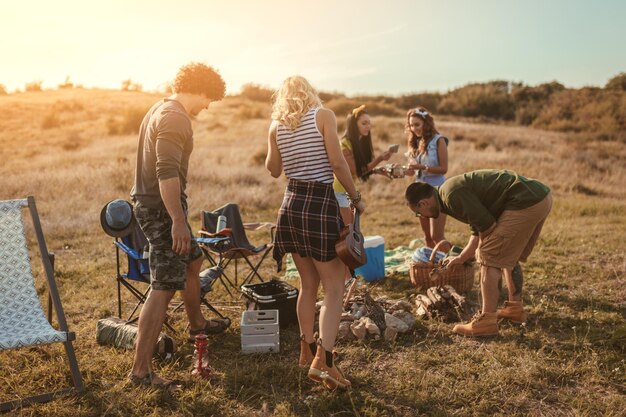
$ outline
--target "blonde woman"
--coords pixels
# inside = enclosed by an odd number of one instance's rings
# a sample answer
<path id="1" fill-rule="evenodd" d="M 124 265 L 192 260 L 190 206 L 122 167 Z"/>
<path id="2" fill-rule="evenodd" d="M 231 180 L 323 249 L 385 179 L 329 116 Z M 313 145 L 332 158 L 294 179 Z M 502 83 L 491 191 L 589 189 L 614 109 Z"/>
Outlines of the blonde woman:
<path id="1" fill-rule="evenodd" d="M 323 383 L 328 389 L 347 388 L 351 385 L 333 363 L 332 353 L 338 330 L 342 309 L 342 300 L 344 288 L 344 265 L 335 253 L 335 246 L 342 224 L 339 208 L 333 189 L 333 173 L 345 188 L 355 208 L 363 213 L 365 206 L 355 186 L 347 163 L 342 154 L 336 128 L 336 118 L 331 110 L 323 108 L 317 93 L 304 77 L 294 76 L 286 79 L 276 93 L 268 139 L 268 152 L 265 166 L 276 179 L 284 172 L 289 181 L 278 213 L 276 237 L 273 255 L 280 271 L 284 254 L 291 253 L 300 276 L 301 286 L 297 304 L 297 312 L 301 336 L 299 366 L 310 366 L 308 375 L 312 380 Z M 320 312 L 319 337 L 316 343 L 314 336 L 315 304 L 320 281 L 324 290 L 324 302 Z"/>

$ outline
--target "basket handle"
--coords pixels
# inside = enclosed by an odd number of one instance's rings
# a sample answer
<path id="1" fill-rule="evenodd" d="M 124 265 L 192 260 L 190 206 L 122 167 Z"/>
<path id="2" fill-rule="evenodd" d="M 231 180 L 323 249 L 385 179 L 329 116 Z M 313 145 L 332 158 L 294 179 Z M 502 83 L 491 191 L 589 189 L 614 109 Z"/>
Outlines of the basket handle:
<path id="1" fill-rule="evenodd" d="M 432 264 L 434 264 L 436 253 L 441 245 L 445 243 L 447 243 L 449 246 L 450 244 L 449 242 L 445 240 L 440 240 L 435 246 L 432 251 L 429 261 Z"/>

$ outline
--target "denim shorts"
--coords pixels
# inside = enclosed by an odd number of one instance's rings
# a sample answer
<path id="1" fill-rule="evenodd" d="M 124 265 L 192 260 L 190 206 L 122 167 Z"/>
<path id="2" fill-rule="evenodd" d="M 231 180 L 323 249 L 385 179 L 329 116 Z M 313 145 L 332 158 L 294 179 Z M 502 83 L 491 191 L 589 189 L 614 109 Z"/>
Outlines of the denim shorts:
<path id="1" fill-rule="evenodd" d="M 348 198 L 348 193 L 346 192 L 336 192 L 334 193 L 340 208 L 349 208 L 350 206 L 350 202 Z"/>

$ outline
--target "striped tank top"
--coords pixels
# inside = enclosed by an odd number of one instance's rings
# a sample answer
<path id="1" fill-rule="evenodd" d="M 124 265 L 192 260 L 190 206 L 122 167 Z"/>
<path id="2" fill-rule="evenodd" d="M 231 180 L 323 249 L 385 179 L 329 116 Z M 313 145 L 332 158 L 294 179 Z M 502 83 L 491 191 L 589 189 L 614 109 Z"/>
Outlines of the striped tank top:
<path id="1" fill-rule="evenodd" d="M 317 126 L 316 115 L 320 108 L 314 106 L 303 116 L 299 126 L 291 130 L 281 124 L 277 124 L 276 139 L 281 158 L 284 172 L 287 178 L 304 181 L 311 181 L 325 183 L 334 183 L 333 171 L 327 155 L 323 137 Z"/>

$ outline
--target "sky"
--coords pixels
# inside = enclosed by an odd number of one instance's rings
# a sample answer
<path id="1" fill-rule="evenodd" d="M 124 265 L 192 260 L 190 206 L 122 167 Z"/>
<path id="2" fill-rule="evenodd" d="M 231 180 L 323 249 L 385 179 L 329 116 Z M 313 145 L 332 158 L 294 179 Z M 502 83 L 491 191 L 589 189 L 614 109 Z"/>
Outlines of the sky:
<path id="1" fill-rule="evenodd" d="M 44 88 L 55 88 L 67 79 L 81 86 L 119 89 L 123 80 L 131 79 L 147 90 L 163 90 L 181 65 L 191 62 L 203 62 L 219 70 L 226 82 L 228 92 L 235 93 L 247 82 L 277 89 L 283 79 L 294 74 L 304 75 L 318 90 L 358 94 L 403 94 L 428 91 L 444 92 L 469 83 L 501 79 L 533 85 L 557 80 L 568 87 L 603 86 L 612 77 L 626 70 L 626 0 L 585 1 L 577 0 L 436 0 L 310 0 L 111 0 L 100 2 L 81 0 L 6 1 L 0 6 L 0 82 L 10 92 L 32 82 L 42 81 Z"/>

